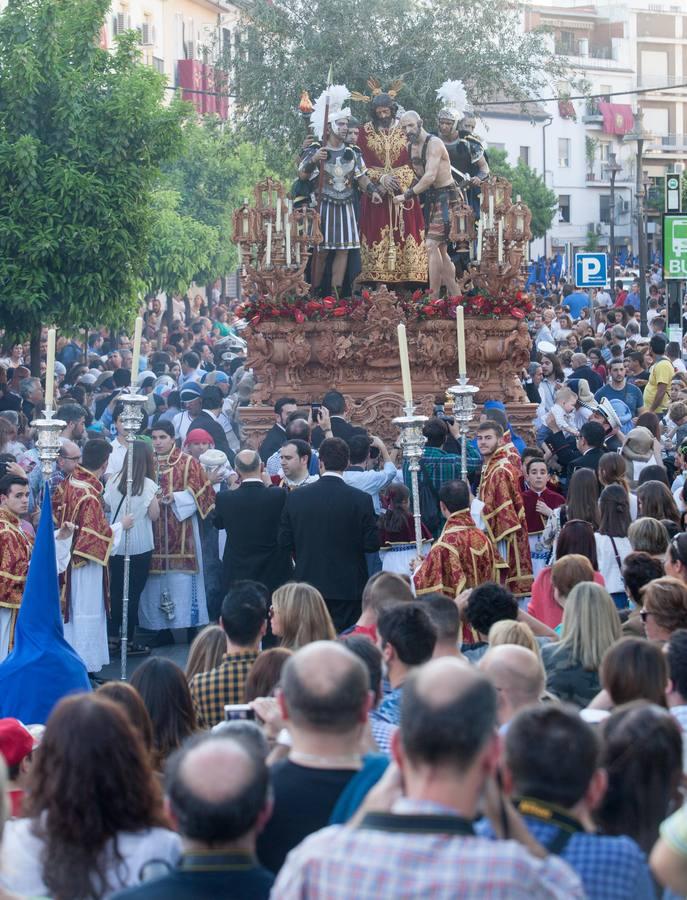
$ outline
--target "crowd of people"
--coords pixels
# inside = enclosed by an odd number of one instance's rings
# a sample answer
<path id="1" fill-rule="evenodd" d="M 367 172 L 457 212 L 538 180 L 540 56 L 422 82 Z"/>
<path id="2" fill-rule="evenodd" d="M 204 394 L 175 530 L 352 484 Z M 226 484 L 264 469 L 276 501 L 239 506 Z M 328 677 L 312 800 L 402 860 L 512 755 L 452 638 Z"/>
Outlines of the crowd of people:
<path id="1" fill-rule="evenodd" d="M 687 376 L 681 348 L 667 342 L 662 282 L 651 292 L 649 337 L 638 333 L 634 286 L 612 299 L 563 286 L 560 294 L 534 297 L 532 364 L 521 377 L 535 411 L 529 431 L 518 435 L 502 402 L 485 403 L 468 448 L 468 481 L 461 480 L 460 432 L 446 407 L 427 420 L 419 478 L 423 544 L 416 544 L 409 469 L 395 447 L 351 422 L 343 395 L 332 389 L 307 408 L 288 395 L 274 403 L 274 425 L 256 450 L 246 444 L 240 410 L 249 401 L 254 382 L 241 351 L 240 324 L 217 292 L 176 304 L 164 323 L 156 300 L 148 306 L 140 372 L 132 373 L 129 337 L 101 333 L 59 345 L 55 407 L 64 427 L 50 485 L 64 636 L 89 671 L 93 690 L 61 698 L 44 723 L 0 718 L 0 900 L 22 897 L 84 898 L 513 897 L 667 898 L 687 895 L 687 809 L 682 805 L 687 763 L 687 496 Z M 26 347 L 6 347 L 0 413 L 0 659 L 11 654 L 45 486 L 30 423 L 45 406 L 41 380 L 28 375 Z M 128 450 L 120 394 L 133 384 L 148 397 L 140 432 Z M 98 677 L 124 638 L 133 661 L 129 683 Z M 152 647 L 190 643 L 185 670 Z M 126 533 L 130 564 L 128 632 L 122 633 Z M 133 475 L 129 499 L 126 474 L 131 451 Z"/>

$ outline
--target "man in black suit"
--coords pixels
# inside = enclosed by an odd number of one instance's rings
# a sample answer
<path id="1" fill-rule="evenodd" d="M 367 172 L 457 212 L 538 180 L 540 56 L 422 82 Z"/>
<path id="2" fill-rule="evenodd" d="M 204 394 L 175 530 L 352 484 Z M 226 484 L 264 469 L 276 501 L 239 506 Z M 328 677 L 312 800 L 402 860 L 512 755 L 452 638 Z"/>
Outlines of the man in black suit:
<path id="1" fill-rule="evenodd" d="M 262 465 L 258 452 L 251 450 L 242 450 L 236 456 L 234 465 L 241 480 L 239 489 L 221 492 L 217 495 L 214 516 L 215 527 L 226 530 L 227 538 L 223 559 L 224 569 L 224 588 L 237 581 L 250 580 L 261 582 L 271 592 L 291 578 L 294 572 L 289 551 L 278 546 L 278 536 L 281 517 L 287 494 L 282 488 L 266 486 L 261 477 Z"/>
<path id="2" fill-rule="evenodd" d="M 377 526 L 371 495 L 345 484 L 343 474 L 349 464 L 349 449 L 344 440 L 335 437 L 324 440 L 319 451 L 321 478 L 315 483 L 291 492 L 284 507 L 279 538 L 279 546 L 295 555 L 294 580 L 310 583 L 322 593 L 338 633 L 355 623 L 361 612 L 361 597 L 367 578 L 366 554 L 380 550 Z"/>
<path id="3" fill-rule="evenodd" d="M 215 448 L 225 453 L 232 464 L 234 460 L 234 453 L 230 448 L 224 428 L 219 420 L 224 399 L 222 392 L 216 385 L 209 385 L 202 389 L 202 410 L 190 423 L 189 430 L 202 429 L 208 432 L 213 439 Z"/>
<path id="4" fill-rule="evenodd" d="M 606 451 L 604 444 L 605 434 L 604 427 L 598 422 L 587 421 L 581 428 L 577 441 L 577 447 L 581 455 L 572 460 L 569 465 L 570 472 L 580 468 L 588 468 L 597 472 L 600 458 Z"/>
<path id="5" fill-rule="evenodd" d="M 265 464 L 269 457 L 281 448 L 286 436 L 286 426 L 289 415 L 297 410 L 297 402 L 295 398 L 289 397 L 281 397 L 276 402 L 274 406 L 275 418 L 275 423 L 265 437 L 259 448 L 260 457 Z"/>
<path id="6" fill-rule="evenodd" d="M 346 404 L 344 396 L 336 390 L 330 390 L 323 396 L 322 405 L 329 413 L 332 435 L 345 441 L 357 433 L 365 433 L 365 430 L 354 426 L 344 418 Z M 312 444 L 317 450 L 326 436 L 323 428 L 319 427 L 313 414 L 313 426 L 312 439 Z"/>

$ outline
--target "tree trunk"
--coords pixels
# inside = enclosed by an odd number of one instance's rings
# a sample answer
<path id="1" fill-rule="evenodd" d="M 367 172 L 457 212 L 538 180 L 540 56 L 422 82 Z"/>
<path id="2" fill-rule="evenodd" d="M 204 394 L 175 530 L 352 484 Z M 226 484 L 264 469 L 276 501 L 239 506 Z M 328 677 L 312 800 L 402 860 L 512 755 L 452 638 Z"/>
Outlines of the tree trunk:
<path id="1" fill-rule="evenodd" d="M 42 325 L 38 325 L 35 330 L 31 333 L 30 340 L 30 368 L 32 376 L 40 377 L 41 354 L 40 352 Z"/>

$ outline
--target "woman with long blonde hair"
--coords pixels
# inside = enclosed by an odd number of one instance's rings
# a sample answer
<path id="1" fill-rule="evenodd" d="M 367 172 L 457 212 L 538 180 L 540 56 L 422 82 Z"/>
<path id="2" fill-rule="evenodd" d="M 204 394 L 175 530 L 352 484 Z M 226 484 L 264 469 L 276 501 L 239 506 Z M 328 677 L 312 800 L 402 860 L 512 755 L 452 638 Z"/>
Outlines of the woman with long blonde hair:
<path id="1" fill-rule="evenodd" d="M 317 589 L 306 583 L 290 582 L 276 589 L 272 595 L 271 620 L 273 634 L 281 639 L 279 645 L 295 651 L 309 643 L 320 640 L 336 640 L 336 634 L 332 620 L 321 593 Z"/>
<path id="2" fill-rule="evenodd" d="M 219 667 L 227 651 L 227 634 L 221 626 L 211 624 L 202 629 L 191 644 L 185 670 L 186 679 L 190 682 L 194 675 L 210 671 Z"/>
<path id="3" fill-rule="evenodd" d="M 614 602 L 606 589 L 592 582 L 582 582 L 573 588 L 568 595 L 564 609 L 562 624 L 562 638 L 560 642 L 546 645 L 542 649 L 542 657 L 547 674 L 547 689 L 562 700 L 571 702 L 582 708 L 588 705 L 600 690 L 599 669 L 605 652 L 621 635 L 621 622 Z"/>

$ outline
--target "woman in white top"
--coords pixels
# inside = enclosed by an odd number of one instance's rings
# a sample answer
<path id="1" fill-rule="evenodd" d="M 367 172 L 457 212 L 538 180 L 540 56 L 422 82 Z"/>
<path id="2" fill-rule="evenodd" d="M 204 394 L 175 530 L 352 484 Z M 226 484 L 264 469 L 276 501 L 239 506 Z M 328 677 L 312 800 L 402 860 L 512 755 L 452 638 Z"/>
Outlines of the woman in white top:
<path id="1" fill-rule="evenodd" d="M 606 588 L 611 595 L 618 609 L 625 609 L 628 604 L 622 572 L 622 565 L 625 558 L 633 550 L 627 534 L 630 524 L 629 494 L 621 484 L 615 483 L 604 488 L 599 498 L 600 520 L 599 528 L 595 536 L 599 569 L 604 578 Z"/>
<path id="2" fill-rule="evenodd" d="M 627 478 L 627 463 L 624 457 L 617 453 L 613 452 L 609 452 L 602 455 L 598 463 L 597 475 L 600 483 L 604 487 L 614 484 L 620 484 L 627 492 L 629 501 L 630 517 L 631 521 L 636 521 L 638 514 L 638 501 L 636 495 L 631 492 L 629 482 Z"/>
<path id="3" fill-rule="evenodd" d="M 133 477 L 129 511 L 135 521 L 129 532 L 130 573 L 127 639 L 128 643 L 127 652 L 132 655 L 141 655 L 149 652 L 148 648 L 133 643 L 135 629 L 138 624 L 139 601 L 148 577 L 154 544 L 152 522 L 158 519 L 160 514 L 159 504 L 156 495 L 159 487 L 156 482 L 152 446 L 145 440 L 136 440 L 133 445 Z M 114 548 L 109 560 L 111 607 L 111 626 L 114 637 L 111 641 L 111 649 L 116 650 L 121 636 L 125 534 Z M 112 524 L 119 522 L 126 511 L 128 451 L 120 472 L 112 477 L 106 484 L 104 498 L 110 510 L 110 520 Z"/>
<path id="4" fill-rule="evenodd" d="M 3 840 L 2 884 L 21 895 L 62 898 L 108 898 L 126 887 L 138 885 L 155 866 L 175 867 L 181 854 L 180 838 L 167 827 L 160 787 L 141 737 L 119 705 L 96 694 L 81 694 L 63 699 L 51 714 L 31 771 L 25 798 L 27 817 L 12 820 L 6 824 Z"/>

